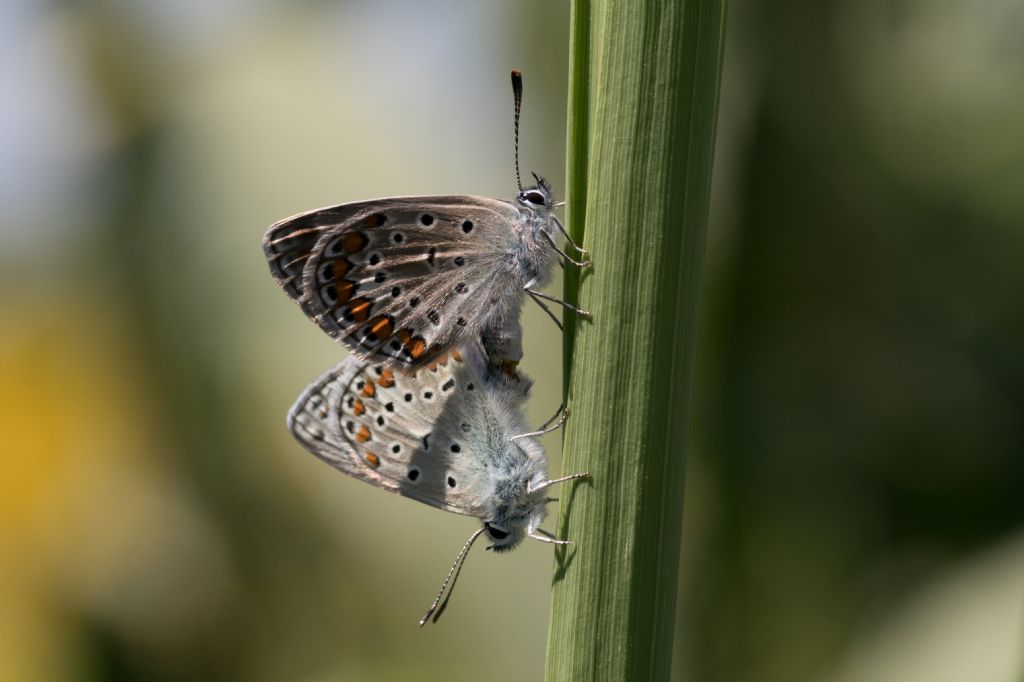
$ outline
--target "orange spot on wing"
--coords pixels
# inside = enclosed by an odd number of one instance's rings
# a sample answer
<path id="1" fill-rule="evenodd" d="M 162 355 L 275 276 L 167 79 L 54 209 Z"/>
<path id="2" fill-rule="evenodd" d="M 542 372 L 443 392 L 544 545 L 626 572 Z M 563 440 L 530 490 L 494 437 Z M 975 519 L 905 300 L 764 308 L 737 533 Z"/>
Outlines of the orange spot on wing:
<path id="1" fill-rule="evenodd" d="M 359 252 L 367 245 L 368 241 L 367 237 L 359 231 L 354 231 L 345 234 L 342 238 L 342 246 L 346 253 L 353 254 Z"/>
<path id="2" fill-rule="evenodd" d="M 336 282 L 344 277 L 348 272 L 351 266 L 351 264 L 345 258 L 340 258 L 332 261 L 332 273 Z"/>
<path id="3" fill-rule="evenodd" d="M 383 388 L 389 388 L 395 385 L 394 375 L 392 370 L 384 370 L 381 374 L 378 380 L 378 384 Z"/>
<path id="4" fill-rule="evenodd" d="M 387 221 L 386 216 L 382 213 L 369 216 L 362 221 L 362 225 L 367 228 L 380 227 L 384 225 Z"/>
<path id="5" fill-rule="evenodd" d="M 371 436 L 369 429 L 364 425 L 357 430 L 356 436 L 356 440 L 361 443 L 366 442 L 370 440 Z"/>
<path id="6" fill-rule="evenodd" d="M 453 359 L 457 362 L 462 362 L 463 358 L 459 351 L 452 351 L 451 355 Z"/>
<path id="7" fill-rule="evenodd" d="M 368 452 L 364 454 L 365 461 L 373 468 L 375 469 L 379 467 L 380 463 L 379 457 L 373 453 Z"/>
<path id="8" fill-rule="evenodd" d="M 362 390 L 362 394 L 366 397 L 373 397 L 376 391 L 375 386 L 373 380 L 367 379 Z"/>
<path id="9" fill-rule="evenodd" d="M 349 301 L 355 292 L 357 285 L 353 282 L 346 280 L 340 280 L 342 281 L 335 280 L 337 284 L 336 285 L 337 295 L 339 302 L 344 303 Z"/>
<path id="10" fill-rule="evenodd" d="M 369 315 L 371 303 L 368 299 L 358 298 L 353 300 L 350 310 L 354 319 L 357 323 L 361 323 L 365 322 Z"/>
<path id="11" fill-rule="evenodd" d="M 357 416 L 362 415 L 365 411 L 365 406 L 361 400 L 356 400 L 353 405 L 353 413 Z"/>
<path id="12" fill-rule="evenodd" d="M 393 329 L 393 323 L 392 319 L 386 316 L 379 316 L 370 321 L 370 331 L 377 336 L 378 339 L 385 339 L 392 335 Z"/>
<path id="13" fill-rule="evenodd" d="M 443 354 L 435 360 L 428 365 L 428 369 L 432 371 L 436 371 L 439 366 L 443 367 L 448 365 L 448 358 L 447 354 Z"/>
<path id="14" fill-rule="evenodd" d="M 423 356 L 426 351 L 426 342 L 421 338 L 414 338 L 409 345 L 408 343 L 411 357 L 416 360 Z"/>

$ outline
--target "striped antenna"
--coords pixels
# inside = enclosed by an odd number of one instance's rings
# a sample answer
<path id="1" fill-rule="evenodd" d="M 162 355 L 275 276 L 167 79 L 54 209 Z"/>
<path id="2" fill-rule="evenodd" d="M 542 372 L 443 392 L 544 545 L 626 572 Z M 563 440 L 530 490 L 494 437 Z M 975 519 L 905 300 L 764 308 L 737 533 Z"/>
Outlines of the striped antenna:
<path id="1" fill-rule="evenodd" d="M 485 525 L 472 534 L 459 553 L 442 585 L 438 595 L 419 622 L 421 627 L 429 621 L 436 623 L 446 608 L 465 559 L 475 540 L 487 529 Z M 447 597 L 444 596 L 447 590 Z M 444 602 L 441 597 L 445 597 Z"/>
<path id="2" fill-rule="evenodd" d="M 521 182 L 519 163 L 519 125 L 523 88 L 522 75 L 520 71 L 512 69 L 511 76 L 515 104 L 514 125 L 515 164 L 517 183 L 520 192 L 524 191 Z"/>

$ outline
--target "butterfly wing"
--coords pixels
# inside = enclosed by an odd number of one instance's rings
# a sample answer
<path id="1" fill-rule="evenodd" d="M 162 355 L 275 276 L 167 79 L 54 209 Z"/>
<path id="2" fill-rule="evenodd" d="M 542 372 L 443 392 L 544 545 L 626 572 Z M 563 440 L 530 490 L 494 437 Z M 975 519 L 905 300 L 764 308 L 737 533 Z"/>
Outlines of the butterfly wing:
<path id="1" fill-rule="evenodd" d="M 264 237 L 264 249 L 275 279 L 318 325 L 360 357 L 405 369 L 419 369 L 453 348 L 478 337 L 490 316 L 518 308 L 521 298 L 513 254 L 518 243 L 521 212 L 510 203 L 471 195 L 381 199 L 316 210 L 288 218 L 272 226 Z"/>
<path id="2" fill-rule="evenodd" d="M 510 433 L 503 414 L 495 415 L 495 401 L 485 374 L 483 353 L 473 345 L 464 351 L 447 354 L 415 374 L 397 372 L 350 356 L 307 388 L 289 412 L 288 425 L 295 437 L 312 453 L 343 472 L 379 487 L 448 511 L 480 517 L 488 511 L 493 488 L 489 479 L 504 455 Z M 519 392 L 525 397 L 527 382 Z"/>

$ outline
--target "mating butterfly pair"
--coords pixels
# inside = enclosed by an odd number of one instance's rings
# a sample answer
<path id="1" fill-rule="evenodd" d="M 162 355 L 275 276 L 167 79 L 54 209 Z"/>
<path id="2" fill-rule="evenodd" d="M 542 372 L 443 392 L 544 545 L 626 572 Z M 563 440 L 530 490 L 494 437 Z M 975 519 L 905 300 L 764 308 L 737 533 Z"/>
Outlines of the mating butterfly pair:
<path id="1" fill-rule="evenodd" d="M 440 602 L 474 541 L 486 531 L 496 550 L 511 549 L 525 537 L 563 545 L 538 527 L 546 514 L 546 487 L 587 474 L 548 480 L 544 452 L 533 438 L 547 431 L 527 432 L 521 413 L 532 383 L 515 369 L 523 354 L 519 312 L 527 294 L 559 323 L 543 301 L 559 303 L 581 315 L 590 315 L 540 291 L 557 259 L 582 268 L 590 263 L 573 259 L 558 247 L 556 229 L 582 255 L 554 214 L 556 206 L 550 186 L 536 175 L 537 185 L 523 190 L 518 171 L 518 127 L 522 88 L 520 73 L 513 72 L 517 181 L 521 190 L 512 203 L 475 196 L 394 197 L 347 204 L 298 214 L 270 226 L 263 240 L 273 277 L 312 320 L 353 354 L 306 389 L 288 415 L 289 429 L 307 449 L 348 475 L 448 511 L 476 516 L 484 522 L 461 550 L 438 596 L 420 623 L 439 617 L 448 601 Z"/>

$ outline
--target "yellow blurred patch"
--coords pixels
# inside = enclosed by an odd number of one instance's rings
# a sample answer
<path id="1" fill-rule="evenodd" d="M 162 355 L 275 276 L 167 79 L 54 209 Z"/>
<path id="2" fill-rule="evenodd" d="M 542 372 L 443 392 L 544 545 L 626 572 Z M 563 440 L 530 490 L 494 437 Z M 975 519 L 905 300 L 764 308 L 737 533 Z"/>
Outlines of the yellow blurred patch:
<path id="1" fill-rule="evenodd" d="M 42 306 L 0 307 L 6 328 L 0 342 L 0 409 L 3 444 L 0 474 L 0 634 L 17 632 L 17 638 L 2 637 L 10 646 L 0 645 L 0 679 L 50 679 L 67 677 L 55 670 L 56 662 L 73 666 L 82 643 L 77 642 L 76 618 L 86 614 L 124 636 L 151 648 L 173 648 L 192 638 L 207 636 L 230 586 L 230 572 L 222 544 L 195 500 L 191 499 L 162 461 L 172 456 L 153 434 L 157 432 L 150 415 L 158 414 L 131 348 L 119 333 L 127 323 L 92 300 L 65 300 L 62 309 L 75 311 L 73 324 L 41 314 Z"/>
<path id="2" fill-rule="evenodd" d="M 3 422 L 3 456 L 0 460 L 0 559 L 13 550 L 24 558 L 58 541 L 69 526 L 68 503 L 79 496 L 93 469 L 107 467 L 127 456 L 138 457 L 142 439 L 136 426 L 142 421 L 138 400 L 128 400 L 132 373 L 114 339 L 102 337 L 111 327 L 103 323 L 97 306 L 79 300 L 67 308 L 76 311 L 72 325 L 38 313 L 39 308 L 0 309 L 0 317 L 5 320 L 5 332 L 0 341 L 0 412 Z"/>

